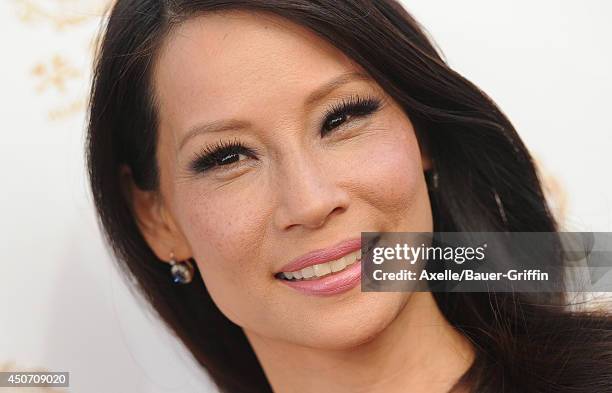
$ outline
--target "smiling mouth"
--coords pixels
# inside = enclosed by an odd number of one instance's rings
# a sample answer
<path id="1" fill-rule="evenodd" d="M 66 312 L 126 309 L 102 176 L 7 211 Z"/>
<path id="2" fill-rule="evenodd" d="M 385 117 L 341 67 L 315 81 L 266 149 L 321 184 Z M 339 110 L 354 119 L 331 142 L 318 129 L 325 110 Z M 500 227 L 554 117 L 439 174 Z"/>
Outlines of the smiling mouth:
<path id="1" fill-rule="evenodd" d="M 346 270 L 356 263 L 360 263 L 362 258 L 362 249 L 359 249 L 353 252 L 335 260 L 306 267 L 297 271 L 285 272 L 280 272 L 273 275 L 276 279 L 293 282 L 300 281 L 312 281 L 317 280 L 323 277 L 334 275 Z M 363 245 L 363 251 L 367 254 L 371 252 L 374 247 L 378 244 L 382 236 L 378 234 Z"/>
<path id="2" fill-rule="evenodd" d="M 361 260 L 361 251 L 360 249 L 335 260 L 309 266 L 297 271 L 289 272 L 282 272 L 275 274 L 275 278 L 289 281 L 303 281 L 314 280 L 343 271 L 357 262 Z"/>

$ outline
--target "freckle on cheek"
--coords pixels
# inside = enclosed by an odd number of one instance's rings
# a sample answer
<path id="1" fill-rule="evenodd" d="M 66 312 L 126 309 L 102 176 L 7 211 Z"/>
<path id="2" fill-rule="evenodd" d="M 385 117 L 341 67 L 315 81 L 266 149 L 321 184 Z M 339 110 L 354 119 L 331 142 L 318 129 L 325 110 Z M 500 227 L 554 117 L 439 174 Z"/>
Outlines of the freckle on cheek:
<path id="1" fill-rule="evenodd" d="M 257 220 L 247 219 L 248 215 L 233 206 L 228 206 L 216 201 L 209 201 L 204 202 L 186 203 L 183 213 L 187 227 L 185 229 L 186 235 L 190 243 L 195 256 L 201 258 L 203 264 L 212 261 L 223 261 L 227 272 L 239 268 L 244 269 L 250 266 L 241 266 L 233 261 L 242 261 L 246 263 L 246 255 L 255 255 L 255 250 L 250 252 L 248 248 L 262 243 L 254 234 L 261 232 L 261 226 Z"/>

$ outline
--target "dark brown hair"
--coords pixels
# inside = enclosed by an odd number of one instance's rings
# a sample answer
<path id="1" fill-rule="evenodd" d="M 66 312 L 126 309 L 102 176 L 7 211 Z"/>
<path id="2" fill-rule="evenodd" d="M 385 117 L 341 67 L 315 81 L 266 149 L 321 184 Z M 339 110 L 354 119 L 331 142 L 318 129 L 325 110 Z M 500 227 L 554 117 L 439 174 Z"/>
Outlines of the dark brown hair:
<path id="1" fill-rule="evenodd" d="M 312 30 L 361 65 L 401 106 L 415 126 L 419 143 L 426 147 L 433 162 L 433 170 L 425 175 L 431 185 L 431 173 L 436 172 L 438 187 L 429 187 L 435 231 L 487 231 L 556 232 L 558 227 L 547 206 L 532 158 L 508 119 L 489 97 L 447 65 L 417 22 L 395 0 L 117 0 L 112 9 L 100 43 L 92 84 L 86 153 L 93 197 L 105 235 L 127 276 L 135 277 L 138 288 L 165 322 L 178 335 L 223 392 L 271 392 L 271 388 L 241 328 L 228 320 L 214 304 L 198 272 L 190 286 L 173 286 L 166 263 L 160 261 L 145 242 L 121 188 L 119 170 L 123 163 L 130 167 L 137 186 L 150 191 L 158 188 L 158 168 L 155 156 L 157 140 L 157 118 L 151 80 L 151 70 L 161 43 L 174 26 L 201 13 L 234 9 L 272 13 Z M 436 302 L 451 325 L 471 340 L 476 350 L 476 360 L 459 382 L 475 392 L 612 392 L 612 323 L 609 315 L 569 311 L 564 294 L 557 293 L 534 302 L 522 293 L 435 293 Z"/>

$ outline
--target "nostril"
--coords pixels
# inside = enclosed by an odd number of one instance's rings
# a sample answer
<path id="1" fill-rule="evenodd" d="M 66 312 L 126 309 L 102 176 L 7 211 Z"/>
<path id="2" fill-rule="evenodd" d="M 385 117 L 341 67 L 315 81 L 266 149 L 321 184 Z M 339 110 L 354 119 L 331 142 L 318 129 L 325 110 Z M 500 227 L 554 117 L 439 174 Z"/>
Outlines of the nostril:
<path id="1" fill-rule="evenodd" d="M 344 208 L 340 206 L 339 206 L 335 208 L 334 208 L 330 214 L 331 215 L 336 214 L 344 210 Z"/>

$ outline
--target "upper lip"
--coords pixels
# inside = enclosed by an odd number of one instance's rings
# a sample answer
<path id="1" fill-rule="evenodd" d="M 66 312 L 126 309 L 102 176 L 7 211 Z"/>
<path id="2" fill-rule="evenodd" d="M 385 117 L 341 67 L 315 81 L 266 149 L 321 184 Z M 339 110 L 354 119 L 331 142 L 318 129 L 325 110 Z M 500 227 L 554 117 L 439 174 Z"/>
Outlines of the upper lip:
<path id="1" fill-rule="evenodd" d="M 306 267 L 331 261 L 338 259 L 359 249 L 361 249 L 361 238 L 354 238 L 340 242 L 328 248 L 315 250 L 301 256 L 293 260 L 282 267 L 279 272 L 289 272 L 298 271 Z"/>

